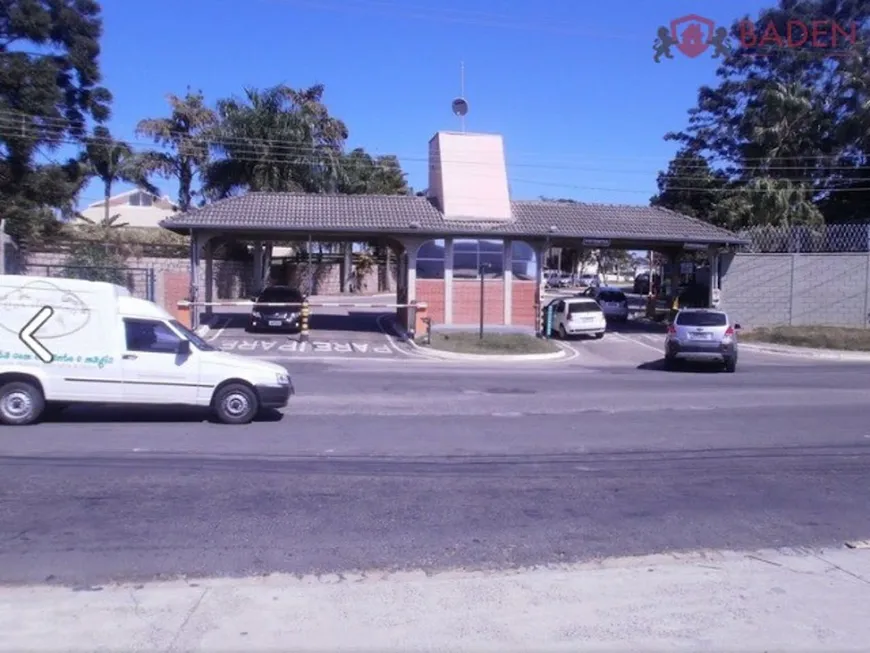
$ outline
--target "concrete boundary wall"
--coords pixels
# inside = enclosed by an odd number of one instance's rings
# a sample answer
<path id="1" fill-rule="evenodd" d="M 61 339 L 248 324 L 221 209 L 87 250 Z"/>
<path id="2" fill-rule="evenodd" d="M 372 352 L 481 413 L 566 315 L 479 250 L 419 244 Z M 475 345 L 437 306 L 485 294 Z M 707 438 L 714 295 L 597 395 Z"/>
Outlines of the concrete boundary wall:
<path id="1" fill-rule="evenodd" d="M 870 252 L 851 253 L 808 253 L 804 254 L 740 253 L 723 258 L 721 285 L 721 303 L 735 321 L 746 327 L 774 326 L 781 325 L 802 326 L 819 325 L 853 327 L 868 327 L 870 306 Z"/>

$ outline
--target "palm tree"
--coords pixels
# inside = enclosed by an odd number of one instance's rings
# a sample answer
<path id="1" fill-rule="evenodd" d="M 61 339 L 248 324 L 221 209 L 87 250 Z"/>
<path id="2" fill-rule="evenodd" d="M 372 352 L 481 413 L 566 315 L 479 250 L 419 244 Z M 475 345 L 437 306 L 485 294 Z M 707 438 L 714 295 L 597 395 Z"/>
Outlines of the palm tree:
<path id="1" fill-rule="evenodd" d="M 217 125 L 217 114 L 205 104 L 202 92 L 192 93 L 189 88 L 183 98 L 170 94 L 167 98 L 172 111 L 168 118 L 144 119 L 137 124 L 136 134 L 150 138 L 164 149 L 146 153 L 144 162 L 147 169 L 166 178 L 175 178 L 179 181 L 178 206 L 182 212 L 189 211 L 196 193 L 193 189 L 194 180 L 205 171 L 210 159 L 209 139 Z"/>
<path id="2" fill-rule="evenodd" d="M 86 139 L 82 162 L 85 166 L 87 175 L 101 179 L 104 189 L 104 224 L 111 224 L 110 200 L 115 182 L 127 182 L 155 195 L 159 194 L 158 189 L 149 182 L 146 157 L 137 153 L 125 142 L 114 139 L 107 128 L 98 125 L 91 136 Z"/>
<path id="3" fill-rule="evenodd" d="M 207 190 L 215 198 L 224 197 L 243 190 L 283 192 L 327 192 L 336 190 L 339 184 L 343 146 L 347 136 L 347 129 L 343 122 L 330 116 L 322 101 L 323 89 L 320 85 L 298 91 L 282 84 L 265 90 L 246 89 L 244 99 L 226 99 L 218 102 L 219 123 L 214 132 L 215 149 L 223 156 L 209 165 L 205 176 Z"/>

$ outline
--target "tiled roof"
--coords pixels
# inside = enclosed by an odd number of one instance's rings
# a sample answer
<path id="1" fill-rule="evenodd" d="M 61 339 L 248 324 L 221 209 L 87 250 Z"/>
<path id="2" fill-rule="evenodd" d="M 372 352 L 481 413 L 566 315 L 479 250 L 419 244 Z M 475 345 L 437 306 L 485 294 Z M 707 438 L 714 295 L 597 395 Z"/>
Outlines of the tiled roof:
<path id="1" fill-rule="evenodd" d="M 293 193 L 249 193 L 216 202 L 164 220 L 160 225 L 173 230 L 204 229 L 257 232 L 276 231 L 323 234 L 349 232 L 355 233 L 436 234 L 580 238 L 654 242 L 692 242 L 738 244 L 743 240 L 734 234 L 701 221 L 664 209 L 642 206 L 531 201 L 512 201 L 514 219 L 510 221 L 468 221 L 446 220 L 427 198 L 414 196 L 336 195 Z"/>

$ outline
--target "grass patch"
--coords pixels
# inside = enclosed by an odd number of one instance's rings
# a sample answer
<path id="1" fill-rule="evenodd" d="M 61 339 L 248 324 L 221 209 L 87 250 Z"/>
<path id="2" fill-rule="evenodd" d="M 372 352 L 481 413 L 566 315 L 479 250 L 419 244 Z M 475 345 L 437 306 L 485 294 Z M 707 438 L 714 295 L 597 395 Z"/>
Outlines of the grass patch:
<path id="1" fill-rule="evenodd" d="M 740 339 L 749 342 L 771 343 L 776 344 L 821 349 L 853 351 L 870 351 L 870 329 L 838 327 L 809 326 L 805 327 L 782 326 L 758 328 L 740 334 Z"/>
<path id="2" fill-rule="evenodd" d="M 482 340 L 478 333 L 464 332 L 432 333 L 431 349 L 456 353 L 471 354 L 514 355 L 551 353 L 559 351 L 559 347 L 551 341 L 524 334 L 510 333 L 485 333 Z"/>

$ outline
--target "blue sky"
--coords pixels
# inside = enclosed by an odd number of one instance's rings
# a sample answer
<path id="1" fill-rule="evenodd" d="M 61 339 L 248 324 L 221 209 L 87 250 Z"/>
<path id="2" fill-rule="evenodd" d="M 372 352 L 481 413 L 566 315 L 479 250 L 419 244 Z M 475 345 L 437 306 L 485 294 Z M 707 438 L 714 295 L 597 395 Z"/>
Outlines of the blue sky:
<path id="1" fill-rule="evenodd" d="M 297 87 L 323 82 L 330 111 L 350 126 L 350 146 L 363 146 L 374 154 L 398 154 L 414 188 L 425 189 L 427 142 L 437 130 L 459 129 L 449 105 L 460 89 L 459 61 L 466 62 L 466 96 L 470 105 L 466 130 L 501 133 L 505 139 L 512 195 L 516 199 L 556 196 L 595 202 L 645 204 L 655 191 L 655 178 L 674 152 L 674 144 L 663 142 L 663 133 L 683 127 L 700 85 L 714 81 L 715 62 L 708 53 L 691 60 L 675 51 L 675 58 L 654 64 L 652 47 L 657 28 L 685 14 L 698 13 L 724 24 L 748 13 L 754 16 L 767 2 L 740 0 L 715 4 L 685 1 L 604 3 L 581 0 L 486 0 L 151 0 L 147 3 L 124 0 L 104 0 L 103 79 L 115 96 L 111 128 L 117 137 L 145 146 L 133 133 L 139 119 L 167 114 L 166 93 L 184 94 L 187 85 L 203 91 L 209 100 L 240 94 L 245 86 L 264 87 L 282 83 Z M 101 189 L 93 184 L 84 192 L 83 204 L 99 199 Z M 160 189 L 174 196 L 176 187 L 160 180 Z"/>

